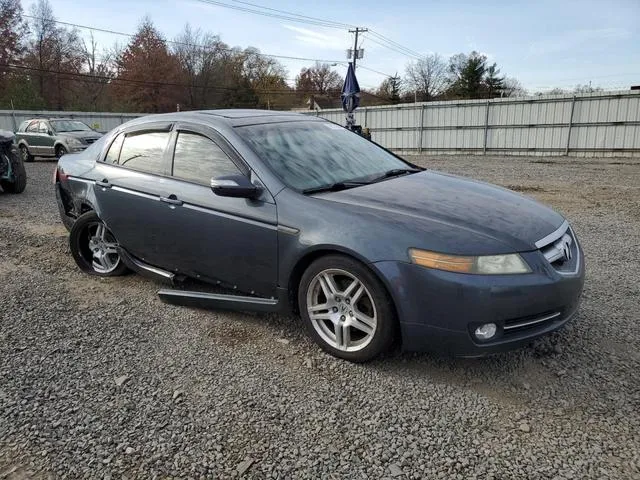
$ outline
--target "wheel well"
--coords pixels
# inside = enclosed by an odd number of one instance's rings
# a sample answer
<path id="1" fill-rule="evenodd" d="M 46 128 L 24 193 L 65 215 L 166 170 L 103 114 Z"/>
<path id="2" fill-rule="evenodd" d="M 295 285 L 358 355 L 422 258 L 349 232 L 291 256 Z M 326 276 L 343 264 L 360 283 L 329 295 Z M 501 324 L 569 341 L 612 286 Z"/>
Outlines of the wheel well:
<path id="1" fill-rule="evenodd" d="M 88 212 L 93 210 L 94 209 L 90 205 L 86 203 L 82 203 L 81 206 L 80 211 L 80 215 L 81 215 Z"/>
<path id="2" fill-rule="evenodd" d="M 311 252 L 301 258 L 295 265 L 289 278 L 288 293 L 289 291 L 289 301 L 293 312 L 299 313 L 298 302 L 297 300 L 300 280 L 302 276 L 311 263 L 320 258 L 329 255 L 340 255 L 348 257 L 362 264 L 367 268 L 379 279 L 389 298 L 397 319 L 398 317 L 398 311 L 392 296 L 384 281 L 380 279 L 378 274 L 359 259 L 354 256 L 339 250 L 322 249 Z"/>

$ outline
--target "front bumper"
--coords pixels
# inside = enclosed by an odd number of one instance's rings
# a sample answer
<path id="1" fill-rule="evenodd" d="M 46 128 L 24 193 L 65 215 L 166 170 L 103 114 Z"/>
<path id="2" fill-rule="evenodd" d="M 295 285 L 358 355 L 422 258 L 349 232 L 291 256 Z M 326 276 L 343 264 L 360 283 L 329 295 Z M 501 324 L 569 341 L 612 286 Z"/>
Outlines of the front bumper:
<path id="1" fill-rule="evenodd" d="M 404 262 L 377 262 L 372 265 L 386 284 L 394 300 L 400 321 L 403 349 L 410 351 L 433 351 L 460 356 L 479 356 L 515 348 L 528 344 L 533 339 L 561 328 L 573 317 L 577 309 L 584 282 L 584 257 L 580 251 L 578 271 L 572 275 L 560 275 L 546 260 L 539 251 L 522 253 L 533 272 L 529 274 L 515 275 L 473 275 L 448 272 L 430 269 Z M 496 335 L 488 341 L 480 341 L 473 335 L 474 329 L 485 323 L 494 323 L 498 326 Z"/>

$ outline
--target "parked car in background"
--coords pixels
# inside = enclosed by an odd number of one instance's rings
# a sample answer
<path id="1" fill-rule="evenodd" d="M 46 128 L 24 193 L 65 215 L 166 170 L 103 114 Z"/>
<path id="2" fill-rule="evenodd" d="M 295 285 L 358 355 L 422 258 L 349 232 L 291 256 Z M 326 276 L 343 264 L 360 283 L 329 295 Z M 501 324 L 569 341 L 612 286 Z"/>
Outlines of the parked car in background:
<path id="1" fill-rule="evenodd" d="M 398 335 L 406 350 L 439 350 L 449 354 L 477 356 L 522 345 L 565 325 L 577 310 L 584 280 L 584 259 L 575 234 L 562 215 L 520 194 L 492 185 L 422 169 L 338 125 L 322 119 L 291 113 L 243 110 L 226 110 L 155 115 L 136 119 L 118 127 L 82 153 L 61 157 L 54 178 L 61 218 L 70 229 L 70 250 L 79 268 L 98 277 L 120 275 L 129 269 L 178 285 L 187 278 L 243 293 L 228 295 L 209 290 L 163 289 L 158 293 L 163 300 L 176 304 L 245 310 L 299 312 L 311 336 L 327 352 L 350 361 L 366 361 L 387 350 Z"/>
<path id="2" fill-rule="evenodd" d="M 33 161 L 34 157 L 54 157 L 58 158 L 67 153 L 74 153 L 82 151 L 101 137 L 101 133 L 97 132 L 83 122 L 67 118 L 37 118 L 22 122 L 16 134 L 17 142 L 21 157 L 24 162 Z"/>
<path id="3" fill-rule="evenodd" d="M 12 132 L 0 130 L 0 186 L 4 192 L 11 193 L 22 193 L 26 187 L 27 178 L 24 165 L 18 153 L 15 141 L 15 136 Z"/>

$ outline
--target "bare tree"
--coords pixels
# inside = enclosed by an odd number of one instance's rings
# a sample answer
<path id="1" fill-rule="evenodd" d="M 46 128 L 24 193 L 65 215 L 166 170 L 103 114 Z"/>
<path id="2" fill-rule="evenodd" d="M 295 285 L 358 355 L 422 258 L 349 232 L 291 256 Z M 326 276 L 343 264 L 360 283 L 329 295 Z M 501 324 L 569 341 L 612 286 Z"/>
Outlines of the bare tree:
<path id="1" fill-rule="evenodd" d="M 436 54 L 430 54 L 415 61 L 408 64 L 406 68 L 406 78 L 405 80 L 406 90 L 410 92 L 415 92 L 416 99 L 423 101 L 429 101 L 436 97 L 445 91 L 448 85 L 447 69 L 447 65 L 440 55 Z"/>
<path id="2" fill-rule="evenodd" d="M 35 70 L 37 74 L 40 97 L 44 99 L 48 107 L 64 109 L 67 104 L 76 98 L 73 89 L 77 78 L 75 75 L 80 72 L 83 63 L 82 46 L 77 30 L 58 27 L 50 4 L 47 0 L 39 0 L 31 9 L 32 20 L 31 25 L 32 38 L 28 44 L 24 62 Z"/>
<path id="3" fill-rule="evenodd" d="M 528 94 L 527 90 L 523 88 L 521 84 L 517 79 L 511 77 L 507 77 L 504 79 L 502 91 L 505 97 L 518 97 L 527 96 Z"/>
<path id="4" fill-rule="evenodd" d="M 93 35 L 93 31 L 91 31 L 89 41 L 82 40 L 82 55 L 84 63 L 83 69 L 88 76 L 87 80 L 83 82 L 83 87 L 81 93 L 81 97 L 90 109 L 97 110 L 101 99 L 103 98 L 111 79 L 115 76 L 115 72 L 112 70 L 111 66 L 113 59 L 112 52 L 108 51 L 98 52 L 98 44 Z M 108 108 L 108 105 L 103 106 Z"/>
<path id="5" fill-rule="evenodd" d="M 307 68 L 303 68 L 296 78 L 296 90 L 306 93 L 315 93 L 321 95 L 339 92 L 342 86 L 342 80 L 339 74 L 332 70 L 330 65 L 317 62 L 314 67 Z"/>

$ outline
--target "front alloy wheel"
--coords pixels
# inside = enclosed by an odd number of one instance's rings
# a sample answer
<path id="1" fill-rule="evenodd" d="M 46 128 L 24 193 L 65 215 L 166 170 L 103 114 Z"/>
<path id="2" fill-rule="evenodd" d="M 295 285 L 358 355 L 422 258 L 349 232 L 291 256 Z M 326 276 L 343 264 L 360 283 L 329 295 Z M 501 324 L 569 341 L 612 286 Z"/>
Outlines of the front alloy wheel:
<path id="1" fill-rule="evenodd" d="M 77 265 L 85 272 L 90 274 L 104 277 L 121 275 L 128 271 L 120 256 L 116 239 L 100 219 L 95 212 L 91 211 L 84 214 L 76 220 L 70 232 L 70 248 Z"/>
<path id="2" fill-rule="evenodd" d="M 311 282 L 307 294 L 307 311 L 313 327 L 321 338 L 327 343 L 336 349 L 348 352 L 356 352 L 366 347 L 374 337 L 377 324 L 377 315 L 375 305 L 369 292 L 361 281 L 351 273 L 340 269 L 328 269 L 317 274 Z"/>
<path id="3" fill-rule="evenodd" d="M 370 360 L 384 351 L 391 345 L 396 325 L 394 310 L 386 290 L 374 274 L 367 268 L 351 258 L 339 255 L 331 255 L 315 261 L 307 270 L 301 280 L 299 295 L 300 312 L 311 334 L 323 349 L 338 357 L 357 362 Z"/>

